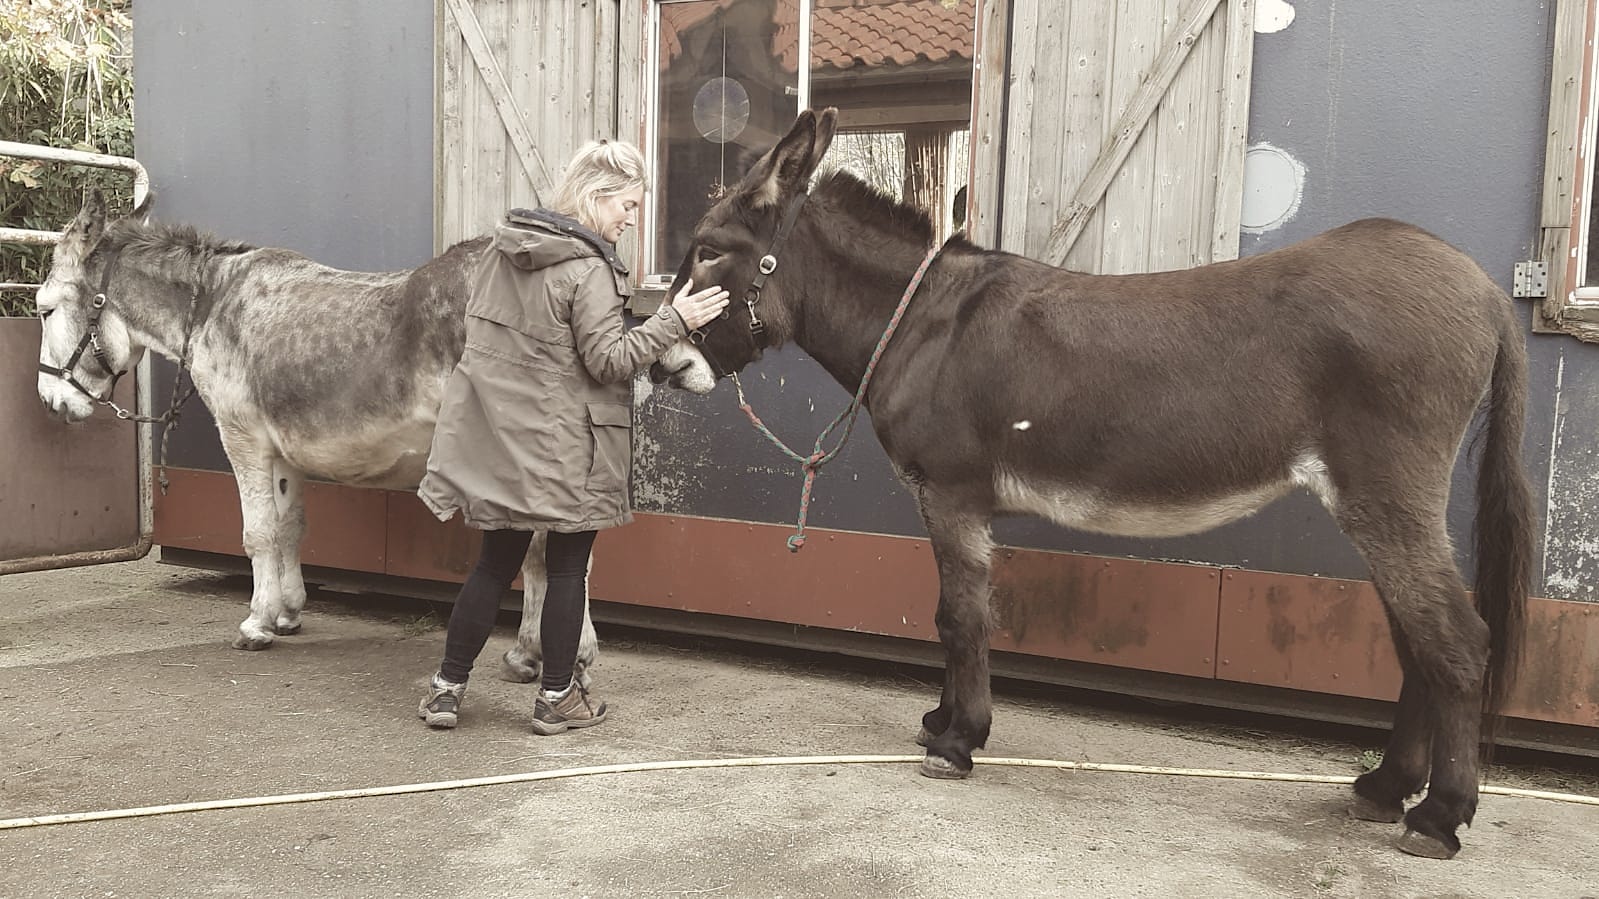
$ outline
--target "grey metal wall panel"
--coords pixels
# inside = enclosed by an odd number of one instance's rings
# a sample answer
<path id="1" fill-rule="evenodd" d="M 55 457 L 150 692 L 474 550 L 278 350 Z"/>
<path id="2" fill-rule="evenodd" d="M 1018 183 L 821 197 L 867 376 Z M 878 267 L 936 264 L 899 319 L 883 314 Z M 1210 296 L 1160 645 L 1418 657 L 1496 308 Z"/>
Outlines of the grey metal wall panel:
<path id="1" fill-rule="evenodd" d="M 140 0 L 135 15 L 136 155 L 151 173 L 158 219 L 188 223 L 228 238 L 293 249 L 330 266 L 363 270 L 388 270 L 415 266 L 432 255 L 433 3 L 380 0 L 276 0 L 270 3 L 206 0 Z M 208 416 L 195 410 L 171 438 L 172 464 L 226 470 L 227 464 Z M 156 408 L 168 402 L 173 369 L 164 363 L 156 367 Z"/>

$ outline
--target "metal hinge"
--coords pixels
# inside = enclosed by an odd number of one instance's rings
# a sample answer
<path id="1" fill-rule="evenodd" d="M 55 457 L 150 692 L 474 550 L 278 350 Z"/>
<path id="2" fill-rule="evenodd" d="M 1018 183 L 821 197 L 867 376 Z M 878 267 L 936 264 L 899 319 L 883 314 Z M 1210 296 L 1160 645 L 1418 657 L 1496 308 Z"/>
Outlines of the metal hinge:
<path id="1" fill-rule="evenodd" d="M 1542 261 L 1524 261 L 1516 264 L 1514 270 L 1512 296 L 1520 298 L 1540 298 L 1547 297 L 1547 264 Z"/>

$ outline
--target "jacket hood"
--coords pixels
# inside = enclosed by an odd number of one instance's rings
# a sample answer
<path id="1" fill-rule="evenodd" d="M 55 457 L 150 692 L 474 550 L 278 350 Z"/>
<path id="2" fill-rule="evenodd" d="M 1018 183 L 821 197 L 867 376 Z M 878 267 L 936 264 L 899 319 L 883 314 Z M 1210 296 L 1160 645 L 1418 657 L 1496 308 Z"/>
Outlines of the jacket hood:
<path id="1" fill-rule="evenodd" d="M 518 256 L 524 254 L 528 266 L 533 269 L 541 269 L 572 259 L 598 256 L 604 259 L 616 273 L 625 277 L 629 271 L 617 255 L 614 245 L 573 218 L 543 208 L 529 209 L 511 209 L 507 215 L 507 223 L 518 230 Z"/>

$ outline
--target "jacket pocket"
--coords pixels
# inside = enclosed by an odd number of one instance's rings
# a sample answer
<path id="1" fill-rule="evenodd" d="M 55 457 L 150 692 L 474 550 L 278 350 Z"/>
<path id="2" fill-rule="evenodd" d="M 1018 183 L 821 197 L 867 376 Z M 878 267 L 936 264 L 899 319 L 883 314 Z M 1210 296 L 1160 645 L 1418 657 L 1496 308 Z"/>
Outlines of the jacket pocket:
<path id="1" fill-rule="evenodd" d="M 631 458 L 631 410 L 628 404 L 587 402 L 587 408 L 593 443 L 593 454 L 588 480 L 588 488 L 594 492 L 617 493 L 626 491 Z"/>

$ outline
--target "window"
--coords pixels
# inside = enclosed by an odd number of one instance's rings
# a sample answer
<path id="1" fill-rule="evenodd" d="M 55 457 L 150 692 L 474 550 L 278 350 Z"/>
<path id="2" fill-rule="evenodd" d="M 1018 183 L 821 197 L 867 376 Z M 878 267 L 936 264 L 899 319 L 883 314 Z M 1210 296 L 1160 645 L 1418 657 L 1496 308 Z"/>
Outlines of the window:
<path id="1" fill-rule="evenodd" d="M 754 160 L 786 132 L 801 108 L 835 106 L 840 110 L 839 133 L 822 168 L 847 168 L 893 195 L 929 211 L 942 237 L 963 217 L 972 81 L 974 0 L 664 0 L 656 5 L 651 25 L 655 104 L 647 138 L 656 155 L 656 174 L 647 233 L 645 271 L 670 273 L 685 253 L 689 234 L 718 186 L 736 182 Z"/>

